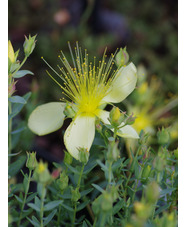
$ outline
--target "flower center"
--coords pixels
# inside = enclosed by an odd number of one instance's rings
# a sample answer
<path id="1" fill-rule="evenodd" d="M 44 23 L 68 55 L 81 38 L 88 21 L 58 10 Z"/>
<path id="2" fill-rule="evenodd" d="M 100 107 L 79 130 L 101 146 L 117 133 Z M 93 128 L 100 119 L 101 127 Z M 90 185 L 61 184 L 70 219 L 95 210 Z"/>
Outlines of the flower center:
<path id="1" fill-rule="evenodd" d="M 114 55 L 112 54 L 107 64 L 105 61 L 106 58 L 105 51 L 101 62 L 100 60 L 98 66 L 96 66 L 96 58 L 95 56 L 93 62 L 89 62 L 87 50 L 85 50 L 84 58 L 77 42 L 75 49 L 75 60 L 71 48 L 69 44 L 69 47 L 74 67 L 70 66 L 62 51 L 62 58 L 60 55 L 59 57 L 64 67 L 57 66 L 63 74 L 61 75 L 59 74 L 44 60 L 55 73 L 63 80 L 64 84 L 63 86 L 61 85 L 47 72 L 52 79 L 62 88 L 63 92 L 62 92 L 66 98 L 63 98 L 64 100 L 69 99 L 77 105 L 77 114 L 88 114 L 95 115 L 98 110 L 102 100 L 108 93 L 108 90 L 112 81 L 115 76 L 117 71 L 114 70 L 112 71 Z"/>

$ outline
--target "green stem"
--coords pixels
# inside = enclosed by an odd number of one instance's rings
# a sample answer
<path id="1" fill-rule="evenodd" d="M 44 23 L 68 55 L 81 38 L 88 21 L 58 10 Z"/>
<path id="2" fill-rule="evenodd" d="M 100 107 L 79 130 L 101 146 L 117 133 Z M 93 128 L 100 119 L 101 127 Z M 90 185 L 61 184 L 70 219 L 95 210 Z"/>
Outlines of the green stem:
<path id="1" fill-rule="evenodd" d="M 95 0 L 88 0 L 87 3 L 87 7 L 83 15 L 82 15 L 79 27 L 79 29 L 83 27 L 81 26 L 84 26 L 88 20 L 92 12 L 94 5 Z"/>
<path id="2" fill-rule="evenodd" d="M 23 65 L 27 59 L 29 57 L 25 56 L 19 67 L 13 72 L 12 77 L 15 73 L 16 75 L 16 73 Z"/>
<path id="3" fill-rule="evenodd" d="M 133 161 L 131 165 L 131 168 L 129 176 L 127 179 L 126 183 L 125 184 L 125 189 L 123 197 L 124 197 L 124 198 L 126 202 L 127 188 L 127 187 L 132 175 L 134 165 L 136 161 L 138 155 L 141 148 L 141 146 L 140 146 L 137 151 Z"/>
<path id="4" fill-rule="evenodd" d="M 12 117 L 9 121 L 8 130 L 8 140 L 9 144 L 8 149 L 8 154 L 10 155 L 11 154 L 12 144 L 12 139 L 11 141 L 12 137 L 11 139 L 12 125 Z M 9 115 L 11 115 L 12 111 L 12 107 L 11 102 L 8 102 L 9 111 Z M 10 162 L 10 156 L 9 158 L 9 164 Z"/>
<path id="5" fill-rule="evenodd" d="M 97 222 L 97 215 L 94 220 L 93 227 L 95 227 Z"/>
<path id="6" fill-rule="evenodd" d="M 112 176 L 112 161 L 109 161 L 109 165 L 108 174 L 108 186 L 111 182 Z"/>
<path id="7" fill-rule="evenodd" d="M 103 213 L 100 225 L 100 227 L 104 227 L 106 215 Z"/>
<path id="8" fill-rule="evenodd" d="M 43 221 L 44 207 L 44 203 L 45 191 L 45 187 L 46 186 L 42 185 L 42 191 L 41 200 L 40 215 L 40 227 L 43 227 Z"/>
<path id="9" fill-rule="evenodd" d="M 79 188 L 80 188 L 81 179 L 82 177 L 85 165 L 86 164 L 83 164 L 81 170 L 78 181 L 76 189 Z M 73 227 L 75 222 L 77 209 L 77 202 L 75 202 L 74 209 L 73 219 L 72 226 Z"/>
<path id="10" fill-rule="evenodd" d="M 18 222 L 18 226 L 20 226 L 20 222 L 21 224 L 23 210 L 26 202 L 26 199 L 27 197 L 30 184 L 32 170 L 29 169 L 29 172 L 27 184 L 26 186 L 24 198 L 21 208 L 20 216 Z"/>
<path id="11" fill-rule="evenodd" d="M 61 205 L 59 205 L 59 208 L 57 222 L 57 226 L 60 227 L 60 223 L 61 213 Z"/>

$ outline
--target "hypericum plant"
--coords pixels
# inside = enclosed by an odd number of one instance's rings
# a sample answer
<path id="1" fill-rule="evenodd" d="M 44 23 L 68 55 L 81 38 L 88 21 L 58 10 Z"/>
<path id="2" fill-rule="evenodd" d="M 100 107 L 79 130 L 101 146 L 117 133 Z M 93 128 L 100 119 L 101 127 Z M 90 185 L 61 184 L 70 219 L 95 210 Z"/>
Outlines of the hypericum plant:
<path id="1" fill-rule="evenodd" d="M 63 67 L 59 66 L 58 67 L 62 74 L 57 73 L 43 58 L 45 62 L 63 82 L 62 85 L 55 80 L 47 70 L 48 75 L 59 85 L 65 98 L 63 98 L 64 102 L 58 102 L 48 103 L 40 106 L 35 109 L 30 116 L 28 123 L 29 128 L 35 133 L 39 135 L 45 135 L 58 129 L 62 126 L 65 116 L 73 118 L 73 120 L 65 132 L 64 141 L 66 148 L 75 159 L 80 160 L 80 150 L 89 151 L 95 136 L 95 123 L 97 118 L 101 120 L 104 124 L 111 125 L 109 120 L 109 112 L 102 109 L 107 105 L 105 104 L 118 103 L 125 99 L 135 88 L 137 80 L 137 73 L 135 65 L 131 63 L 124 65 L 119 64 L 118 70 L 112 70 L 115 55 L 112 54 L 107 64 L 106 61 L 106 51 L 105 51 L 102 59 L 97 66 L 95 56 L 93 62 L 89 61 L 87 50 L 83 54 L 77 43 L 75 49 L 75 59 L 69 44 L 70 52 L 72 57 L 73 65 L 70 65 L 62 52 L 59 58 L 63 64 Z M 127 125 L 125 120 L 123 117 L 118 126 L 117 124 L 117 131 L 115 126 L 111 127 L 114 132 L 121 137 L 139 139 L 138 135 L 131 125 Z M 120 118 L 120 111 L 116 110 L 113 118 Z"/>
<path id="2" fill-rule="evenodd" d="M 8 42 L 8 101 L 9 113 L 8 111 L 9 117 L 9 132 L 9 156 L 11 156 L 11 152 L 13 147 L 12 138 L 13 136 L 18 134 L 22 132 L 25 128 L 26 127 L 21 126 L 17 128 L 12 131 L 13 125 L 13 119 L 21 110 L 26 103 L 31 94 L 30 92 L 26 94 L 22 97 L 17 95 L 12 95 L 15 93 L 16 89 L 16 85 L 17 81 L 14 80 L 17 79 L 29 74 L 33 75 L 32 71 L 26 70 L 21 70 L 22 66 L 33 51 L 35 47 L 35 42 L 36 35 L 32 37 L 30 34 L 28 39 L 25 35 L 25 41 L 23 45 L 24 53 L 24 58 L 22 61 L 18 60 L 19 52 L 19 50 L 15 52 L 14 51 L 12 44 L 10 40 Z"/>

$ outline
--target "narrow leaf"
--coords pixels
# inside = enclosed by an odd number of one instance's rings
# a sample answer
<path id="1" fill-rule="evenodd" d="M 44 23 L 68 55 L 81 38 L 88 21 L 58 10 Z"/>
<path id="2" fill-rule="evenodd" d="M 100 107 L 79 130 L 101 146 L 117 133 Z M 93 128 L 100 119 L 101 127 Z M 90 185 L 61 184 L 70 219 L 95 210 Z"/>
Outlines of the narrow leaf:
<path id="1" fill-rule="evenodd" d="M 33 203 L 28 203 L 28 206 L 35 210 L 39 212 L 40 211 L 40 207 L 37 206 Z"/>
<path id="2" fill-rule="evenodd" d="M 17 196 L 15 194 L 14 196 L 17 200 L 18 202 L 23 203 L 23 200 Z"/>
<path id="3" fill-rule="evenodd" d="M 48 203 L 44 206 L 44 210 L 47 211 L 48 211 L 55 208 L 56 207 L 63 202 L 61 201 L 63 200 L 55 200 L 57 201 L 52 201 Z"/>
<path id="4" fill-rule="evenodd" d="M 53 210 L 45 219 L 44 217 L 45 222 L 44 220 L 44 226 L 46 226 L 52 219 L 56 213 L 57 211 L 57 209 Z"/>
<path id="5" fill-rule="evenodd" d="M 16 72 L 13 76 L 15 78 L 20 78 L 26 75 L 31 74 L 29 75 L 33 75 L 35 74 L 28 70 L 20 70 Z"/>
<path id="6" fill-rule="evenodd" d="M 13 96 L 7 99 L 9 100 L 9 101 L 13 103 L 27 104 L 25 103 L 27 103 L 25 99 L 23 97 L 19 96 Z"/>
<path id="7" fill-rule="evenodd" d="M 11 134 L 16 134 L 21 132 L 25 130 L 26 128 L 27 127 L 22 127 L 20 128 L 19 128 L 11 132 Z"/>
<path id="8" fill-rule="evenodd" d="M 16 161 L 9 165 L 8 169 L 8 173 L 11 177 L 16 175 L 22 167 L 24 164 L 26 160 L 26 156 L 20 156 L 17 161 Z"/>
<path id="9" fill-rule="evenodd" d="M 67 205 L 66 206 L 63 202 L 61 205 L 62 206 L 66 209 L 72 212 L 74 211 L 72 208 Z"/>
<path id="10" fill-rule="evenodd" d="M 26 203 L 30 202 L 33 198 L 34 200 L 34 198 L 37 194 L 37 192 L 33 193 L 29 196 L 28 197 L 26 200 Z"/>
<path id="11" fill-rule="evenodd" d="M 92 184 L 92 186 L 96 188 L 96 189 L 102 193 L 105 191 L 100 187 L 100 186 L 96 184 Z"/>

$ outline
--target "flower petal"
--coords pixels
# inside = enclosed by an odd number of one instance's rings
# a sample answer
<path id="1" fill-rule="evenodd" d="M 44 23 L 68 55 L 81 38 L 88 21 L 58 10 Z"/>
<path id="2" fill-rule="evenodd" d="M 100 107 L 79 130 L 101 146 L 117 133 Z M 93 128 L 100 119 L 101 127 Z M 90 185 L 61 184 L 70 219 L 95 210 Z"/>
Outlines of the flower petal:
<path id="1" fill-rule="evenodd" d="M 28 126 L 32 132 L 33 131 L 36 134 L 40 136 L 48 134 L 57 130 L 63 125 L 64 118 L 65 116 L 63 112 L 66 104 L 61 102 L 52 102 L 50 103 L 44 104 L 37 107 L 31 114 L 28 120 Z"/>
<path id="2" fill-rule="evenodd" d="M 139 139 L 139 137 L 136 131 L 132 126 L 128 125 L 125 126 L 121 128 L 120 129 L 118 133 L 116 134 L 119 135 L 121 137 L 128 138 Z"/>
<path id="3" fill-rule="evenodd" d="M 110 90 L 107 96 L 104 97 L 102 101 L 105 102 L 118 103 L 125 99 L 134 89 L 136 85 L 137 79 L 137 71 L 135 65 L 132 63 L 129 64 L 129 65 L 125 67 L 121 67 L 118 72 L 116 76 L 111 85 Z"/>
<path id="4" fill-rule="evenodd" d="M 64 142 L 66 147 L 68 151 L 75 159 L 79 160 L 79 153 L 78 148 L 84 148 L 88 150 L 88 152 L 93 142 L 95 134 L 95 117 L 93 116 L 78 115 L 71 123 L 65 132 L 64 138 Z"/>
<path id="5" fill-rule="evenodd" d="M 117 134 L 118 136 L 128 138 L 138 139 L 139 137 L 137 133 L 133 127 L 129 125 L 125 125 L 127 126 L 122 127 Z M 110 126 L 110 123 L 108 119 L 109 117 L 109 112 L 104 110 L 100 110 L 97 115 L 101 120 L 104 124 L 109 124 Z M 123 122 L 120 126 L 123 124 L 124 124 Z M 111 129 L 112 131 L 114 130 L 112 129 Z"/>
<path id="6" fill-rule="evenodd" d="M 97 117 L 99 117 L 104 124 L 110 124 L 109 119 L 108 121 L 109 116 L 109 112 L 104 110 L 99 110 L 98 114 L 97 112 Z"/>

